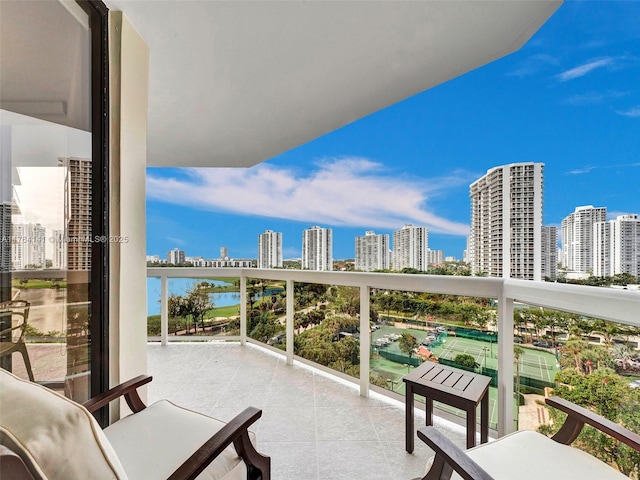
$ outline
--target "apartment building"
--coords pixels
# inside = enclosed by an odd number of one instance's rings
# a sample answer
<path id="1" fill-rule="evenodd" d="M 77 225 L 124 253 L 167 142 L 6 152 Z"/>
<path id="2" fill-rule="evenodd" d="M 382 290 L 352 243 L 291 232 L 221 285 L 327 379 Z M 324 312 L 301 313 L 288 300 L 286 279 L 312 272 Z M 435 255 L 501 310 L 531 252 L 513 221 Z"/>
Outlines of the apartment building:
<path id="1" fill-rule="evenodd" d="M 637 214 L 628 214 L 619 216 L 613 220 L 595 223 L 593 229 L 593 275 L 602 277 L 625 273 L 638 277 L 640 273 L 640 221 Z"/>
<path id="2" fill-rule="evenodd" d="M 385 270 L 390 268 L 389 261 L 389 234 L 377 234 L 373 231 L 366 231 L 364 236 L 359 236 L 355 237 L 355 270 L 364 271 Z"/>
<path id="3" fill-rule="evenodd" d="M 45 253 L 45 229 L 41 224 L 23 223 L 13 223 L 11 230 L 11 246 L 12 270 L 21 270 L 44 269 L 46 266 Z"/>
<path id="4" fill-rule="evenodd" d="M 186 261 L 185 251 L 179 250 L 178 248 L 174 248 L 174 249 L 167 252 L 167 263 L 175 265 L 183 265 Z"/>
<path id="5" fill-rule="evenodd" d="M 302 246 L 302 269 L 310 270 L 327 271 L 333 270 L 332 239 L 332 229 L 328 228 L 322 228 L 317 225 L 303 231 Z"/>
<path id="6" fill-rule="evenodd" d="M 558 239 L 557 232 L 557 227 L 551 226 L 543 226 L 541 232 L 541 275 L 542 279 L 548 279 L 554 282 L 557 278 L 558 250 L 557 243 Z"/>
<path id="7" fill-rule="evenodd" d="M 269 230 L 267 230 L 258 236 L 258 268 L 282 268 L 283 264 L 282 243 L 282 233 Z"/>
<path id="8" fill-rule="evenodd" d="M 429 250 L 428 253 L 428 264 L 431 265 L 436 265 L 444 263 L 445 259 L 443 250 Z M 455 259 L 450 259 L 452 260 L 447 260 L 450 261 L 455 261 Z M 446 257 L 449 258 L 453 258 L 451 257 Z"/>
<path id="9" fill-rule="evenodd" d="M 492 277 L 516 278 L 541 281 L 541 239 L 543 192 L 543 177 L 544 163 L 525 162 L 490 168 L 486 174 L 470 185 L 471 225 L 467 254 L 474 274 L 483 273 Z"/>
<path id="10" fill-rule="evenodd" d="M 67 270 L 74 271 L 89 271 L 91 267 L 91 249 L 92 223 L 91 215 L 92 195 L 92 163 L 90 159 L 69 157 L 58 158 L 58 165 L 66 169 L 64 186 L 65 190 L 65 210 L 66 252 Z"/>
<path id="11" fill-rule="evenodd" d="M 598 222 L 606 222 L 607 211 L 606 207 L 580 206 L 575 208 L 574 212 L 570 214 L 562 220 L 561 228 L 562 244 L 562 266 L 566 269 L 573 272 L 588 273 L 594 273 L 594 267 L 593 261 L 594 255 L 594 225 Z"/>
<path id="12" fill-rule="evenodd" d="M 398 271 L 404 268 L 412 268 L 423 271 L 428 270 L 429 259 L 428 236 L 428 229 L 425 227 L 417 227 L 410 224 L 405 224 L 401 229 L 393 233 L 393 269 Z"/>

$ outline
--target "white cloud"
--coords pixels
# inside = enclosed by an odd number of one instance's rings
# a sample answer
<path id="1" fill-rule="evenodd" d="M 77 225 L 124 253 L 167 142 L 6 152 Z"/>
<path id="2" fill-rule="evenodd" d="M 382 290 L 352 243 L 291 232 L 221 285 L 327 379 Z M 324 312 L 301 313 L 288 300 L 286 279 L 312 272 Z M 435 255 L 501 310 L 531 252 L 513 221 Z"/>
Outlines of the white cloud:
<path id="1" fill-rule="evenodd" d="M 608 211 L 607 214 L 607 220 L 614 220 L 619 216 L 632 214 L 636 214 L 640 213 L 640 212 L 636 212 L 616 211 Z"/>
<path id="2" fill-rule="evenodd" d="M 434 232 L 461 235 L 468 235 L 468 226 L 439 216 L 427 209 L 428 198 L 451 188 L 469 184 L 475 177 L 465 172 L 457 171 L 448 176 L 431 179 L 409 179 L 396 176 L 385 170 L 382 164 L 361 157 L 332 159 L 319 163 L 313 171 L 305 174 L 286 168 L 262 164 L 249 169 L 223 168 L 184 169 L 185 178 L 164 178 L 151 173 L 147 177 L 147 195 L 150 199 L 207 210 L 285 219 L 325 225 L 377 228 L 398 228 L 406 222 L 429 227 Z"/>
<path id="3" fill-rule="evenodd" d="M 627 168 L 640 167 L 640 162 L 635 163 L 623 164 L 610 165 L 588 166 L 582 168 L 571 170 L 564 173 L 567 174 L 572 175 L 581 174 L 587 174 L 596 169 L 600 169 L 623 168 Z"/>
<path id="4" fill-rule="evenodd" d="M 628 94 L 627 92 L 612 91 L 602 92 L 591 91 L 583 94 L 577 94 L 565 99 L 562 103 L 566 105 L 579 106 L 598 104 L 610 99 L 620 98 Z"/>
<path id="5" fill-rule="evenodd" d="M 635 117 L 640 117 L 640 105 L 636 105 L 638 106 L 632 107 L 624 111 L 619 111 L 615 112 L 617 113 L 624 116 L 632 117 L 637 118 Z"/>
<path id="6" fill-rule="evenodd" d="M 547 54 L 536 54 L 528 57 L 519 63 L 518 68 L 506 73 L 506 76 L 512 76 L 521 78 L 531 76 L 537 73 L 549 65 L 558 65 L 558 60 L 554 57 Z"/>
<path id="7" fill-rule="evenodd" d="M 606 57 L 604 58 L 596 59 L 584 64 L 565 71 L 561 73 L 556 76 L 559 80 L 563 82 L 571 80 L 577 78 L 581 77 L 596 69 L 605 67 L 610 66 L 614 63 L 614 59 L 610 57 Z"/>

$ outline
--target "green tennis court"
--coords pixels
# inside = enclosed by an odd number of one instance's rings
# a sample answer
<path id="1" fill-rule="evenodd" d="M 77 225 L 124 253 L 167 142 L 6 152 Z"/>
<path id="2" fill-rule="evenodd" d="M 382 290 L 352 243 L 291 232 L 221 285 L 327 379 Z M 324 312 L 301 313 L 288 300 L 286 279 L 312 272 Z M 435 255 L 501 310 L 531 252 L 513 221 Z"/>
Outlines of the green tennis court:
<path id="1" fill-rule="evenodd" d="M 445 342 L 431 350 L 434 355 L 440 358 L 452 360 L 459 354 L 467 354 L 473 356 L 478 364 L 483 367 L 497 369 L 497 345 L 475 340 L 463 338 L 448 337 Z M 555 375 L 558 370 L 556 357 L 551 353 L 544 351 L 523 347 L 524 353 L 520 355 L 519 362 L 519 372 L 522 377 L 527 377 L 550 382 L 554 381 Z"/>

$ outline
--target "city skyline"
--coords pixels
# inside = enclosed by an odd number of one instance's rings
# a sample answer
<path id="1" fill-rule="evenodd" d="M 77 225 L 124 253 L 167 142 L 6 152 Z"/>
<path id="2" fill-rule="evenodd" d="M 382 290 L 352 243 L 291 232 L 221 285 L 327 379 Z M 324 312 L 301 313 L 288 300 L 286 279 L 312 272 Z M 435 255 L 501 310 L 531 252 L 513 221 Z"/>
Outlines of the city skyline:
<path id="1" fill-rule="evenodd" d="M 256 236 L 269 229 L 283 233 L 283 258 L 301 258 L 300 231 L 315 224 L 333 229 L 334 258 L 353 258 L 353 239 L 368 230 L 387 235 L 409 222 L 429 228 L 429 247 L 461 259 L 469 229 L 469 184 L 494 166 L 531 161 L 545 163 L 545 186 L 542 225 L 560 227 L 562 219 L 580 205 L 607 205 L 610 218 L 640 211 L 638 179 L 640 175 L 640 89 L 637 82 L 640 70 L 640 4 L 621 2 L 566 2 L 523 48 L 513 54 L 248 169 L 147 169 L 147 252 L 160 254 L 176 247 L 214 258 L 220 245 L 229 245 L 237 258 L 257 257 Z"/>

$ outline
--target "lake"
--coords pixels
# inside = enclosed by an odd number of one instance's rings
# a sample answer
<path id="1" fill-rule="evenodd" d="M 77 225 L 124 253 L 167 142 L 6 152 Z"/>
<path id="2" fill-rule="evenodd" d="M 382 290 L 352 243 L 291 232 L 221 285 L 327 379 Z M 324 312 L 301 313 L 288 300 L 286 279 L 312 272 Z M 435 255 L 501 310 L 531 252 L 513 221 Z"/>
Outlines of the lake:
<path id="1" fill-rule="evenodd" d="M 223 285 L 231 285 L 231 283 L 217 280 L 184 278 L 169 278 L 168 283 L 169 295 L 173 294 L 184 295 L 193 285 L 205 280 L 211 284 L 220 286 Z M 161 285 L 160 278 L 149 277 L 147 280 L 147 307 L 148 315 L 156 315 L 160 314 L 160 301 Z M 240 303 L 240 292 L 220 292 L 209 294 L 215 306 L 218 307 L 236 305 Z"/>

